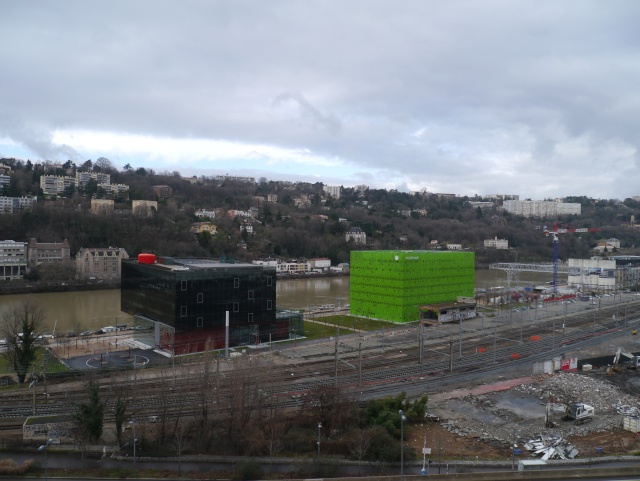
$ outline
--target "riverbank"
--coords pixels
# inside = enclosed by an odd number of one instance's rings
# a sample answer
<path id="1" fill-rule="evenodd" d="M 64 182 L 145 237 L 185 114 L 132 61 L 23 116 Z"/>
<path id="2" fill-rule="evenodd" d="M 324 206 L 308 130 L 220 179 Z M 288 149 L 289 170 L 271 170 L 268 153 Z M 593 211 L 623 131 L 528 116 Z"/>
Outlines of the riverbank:
<path id="1" fill-rule="evenodd" d="M 99 281 L 94 280 L 88 281 L 81 281 L 73 280 L 49 282 L 36 282 L 19 280 L 0 282 L 0 295 L 36 294 L 47 293 L 100 290 L 111 289 L 120 289 L 120 281 L 115 282 Z"/>

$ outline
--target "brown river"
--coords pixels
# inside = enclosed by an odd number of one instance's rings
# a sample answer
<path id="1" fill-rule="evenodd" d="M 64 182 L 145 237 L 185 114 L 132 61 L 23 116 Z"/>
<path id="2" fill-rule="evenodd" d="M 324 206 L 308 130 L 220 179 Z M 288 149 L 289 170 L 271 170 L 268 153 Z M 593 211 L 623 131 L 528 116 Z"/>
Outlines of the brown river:
<path id="1" fill-rule="evenodd" d="M 79 332 L 87 330 L 96 330 L 104 326 L 114 326 L 121 323 L 131 323 L 131 316 L 120 311 L 120 290 L 83 291 L 60 293 L 5 295 L 0 296 L 0 320 L 8 312 L 25 300 L 32 299 L 44 307 L 46 315 L 46 324 L 45 331 L 58 334 L 73 330 Z M 343 306 L 349 303 L 350 280 L 348 276 L 339 277 L 278 280 L 276 293 L 278 309 L 306 310 L 324 305 Z M 507 285 L 506 272 L 495 270 L 477 270 L 475 283 L 477 288 L 486 288 Z M 531 273 L 522 272 L 520 276 L 520 285 L 530 285 L 534 283 L 542 283 L 551 280 L 551 274 Z"/>

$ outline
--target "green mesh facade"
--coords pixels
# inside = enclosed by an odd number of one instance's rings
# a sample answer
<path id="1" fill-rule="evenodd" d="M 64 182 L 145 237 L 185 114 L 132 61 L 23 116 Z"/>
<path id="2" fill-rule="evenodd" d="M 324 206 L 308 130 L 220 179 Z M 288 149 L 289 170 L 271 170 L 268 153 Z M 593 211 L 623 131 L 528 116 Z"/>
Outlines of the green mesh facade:
<path id="1" fill-rule="evenodd" d="M 475 254 L 471 252 L 439 251 L 352 251 L 350 258 L 350 314 L 401 322 L 410 322 L 418 319 L 418 306 L 422 305 L 456 301 L 458 296 L 473 297 L 475 281 Z"/>

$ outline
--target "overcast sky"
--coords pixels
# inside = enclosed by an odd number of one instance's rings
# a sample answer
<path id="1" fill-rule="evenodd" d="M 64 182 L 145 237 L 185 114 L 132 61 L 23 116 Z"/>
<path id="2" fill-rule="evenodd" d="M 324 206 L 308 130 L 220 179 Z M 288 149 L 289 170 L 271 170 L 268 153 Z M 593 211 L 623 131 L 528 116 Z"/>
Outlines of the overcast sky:
<path id="1" fill-rule="evenodd" d="M 229 174 L 350 186 L 364 183 L 373 188 L 454 193 L 464 195 L 506 193 L 536 200 L 574 195 L 622 199 L 640 194 L 640 2 L 636 0 L 472 0 L 299 0 L 221 0 L 0 1 L 0 155 L 35 160 L 83 161 L 107 156 L 119 170 L 126 164 L 189 175 Z"/>

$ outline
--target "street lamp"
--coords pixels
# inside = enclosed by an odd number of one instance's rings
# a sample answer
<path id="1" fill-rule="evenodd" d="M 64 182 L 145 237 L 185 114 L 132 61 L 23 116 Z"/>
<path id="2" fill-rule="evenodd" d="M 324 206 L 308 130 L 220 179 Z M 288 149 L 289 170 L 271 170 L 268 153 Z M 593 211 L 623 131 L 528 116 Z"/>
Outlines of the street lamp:
<path id="1" fill-rule="evenodd" d="M 45 444 L 41 445 L 38 449 L 39 452 L 44 451 L 45 455 L 45 481 L 48 481 L 48 471 L 47 454 L 48 446 L 53 443 L 53 439 L 48 439 Z"/>
<path id="2" fill-rule="evenodd" d="M 320 431 L 322 427 L 321 422 L 318 422 L 317 429 L 318 427 L 318 431 L 317 450 L 317 462 L 319 466 L 320 458 Z"/>
<path id="3" fill-rule="evenodd" d="M 404 410 L 399 410 L 399 412 L 401 423 L 401 469 L 400 467 L 401 475 L 401 481 L 404 481 L 404 475 L 403 450 L 404 438 L 403 434 L 403 430 L 404 422 L 406 421 L 406 417 L 403 411 Z"/>

